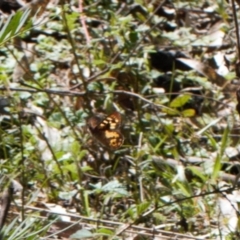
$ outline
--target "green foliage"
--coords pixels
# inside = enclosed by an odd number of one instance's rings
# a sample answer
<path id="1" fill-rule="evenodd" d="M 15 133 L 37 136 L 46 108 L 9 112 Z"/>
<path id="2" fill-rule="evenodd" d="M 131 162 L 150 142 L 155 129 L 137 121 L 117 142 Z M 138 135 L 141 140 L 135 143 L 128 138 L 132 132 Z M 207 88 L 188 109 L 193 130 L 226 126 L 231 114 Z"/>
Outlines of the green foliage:
<path id="1" fill-rule="evenodd" d="M 27 239 L 31 240 L 32 239 L 37 239 L 40 234 L 45 235 L 47 230 L 55 221 L 55 220 L 43 223 L 37 218 L 28 216 L 30 217 L 27 218 L 19 224 L 17 218 L 14 219 L 4 230 L 4 236 L 3 234 L 4 239 L 14 240 Z"/>
<path id="2" fill-rule="evenodd" d="M 27 22 L 29 16 L 31 11 L 28 9 L 27 8 L 24 12 L 20 11 L 16 12 L 16 14 L 13 14 L 9 16 L 7 21 L 5 22 L 1 21 L 0 24 L 1 31 L 0 32 L 0 45 L 2 45 L 11 39 L 19 35 L 24 32 L 29 31 L 32 26 L 32 24 Z"/>
<path id="3" fill-rule="evenodd" d="M 233 192 L 231 187 L 225 189 L 220 187 L 232 173 L 228 170 L 234 167 L 227 150 L 239 146 L 239 134 L 232 135 L 237 117 L 235 113 L 228 103 L 232 102 L 227 85 L 228 81 L 219 75 L 208 63 L 226 53 L 225 49 L 212 44 L 212 33 L 224 34 L 228 31 L 213 26 L 218 18 L 231 23 L 222 10 L 230 7 L 221 0 L 211 14 L 206 9 L 206 1 L 173 1 L 162 8 L 160 3 L 153 1 L 131 1 L 126 4 L 119 1 L 70 1 L 70 4 L 56 6 L 45 10 L 48 20 L 36 25 L 37 16 L 30 17 L 30 10 L 16 12 L 0 23 L 0 44 L 2 48 L 0 75 L 1 94 L 0 98 L 0 154 L 1 174 L 7 175 L 9 179 L 17 179 L 23 187 L 20 207 L 22 215 L 5 224 L 4 233 L 7 239 L 38 239 L 46 237 L 56 222 L 50 220 L 40 221 L 40 211 L 35 215 L 26 210 L 29 205 L 53 203 L 67 210 L 75 210 L 74 222 L 79 216 L 87 228 L 76 229 L 67 236 L 72 239 L 90 238 L 95 239 L 121 239 L 122 235 L 117 236 L 117 226 L 128 225 L 124 236 L 135 238 L 127 232 L 131 227 L 138 232 L 140 227 L 148 228 L 147 233 L 158 225 L 174 234 L 180 233 L 201 236 L 221 235 L 214 226 L 228 227 L 228 222 L 224 223 L 218 207 L 220 200 Z M 88 131 L 88 119 L 92 116 L 104 117 L 115 111 L 121 112 L 122 122 L 119 130 L 124 137 L 124 144 L 117 150 L 109 149 L 95 139 Z M 170 67 L 163 65 L 173 56 L 171 50 L 186 55 L 184 67 L 179 66 L 182 62 L 175 59 Z M 34 49 L 20 49 L 13 44 L 17 37 L 28 46 L 30 38 L 34 44 Z M 159 51 L 167 52 L 163 59 L 158 59 L 159 68 L 154 65 L 150 55 Z M 1 99 L 7 99 L 8 103 L 3 109 Z M 50 211 L 59 216 L 67 212 L 55 212 L 49 207 Z M 79 12 L 79 2 L 83 2 L 83 12 Z M 184 228 L 183 219 L 187 219 L 188 228 Z M 234 76 L 234 71 L 230 70 L 226 76 Z M 198 16 L 196 7 L 205 17 Z M 20 75 L 18 67 L 25 73 Z M 205 226 L 205 222 L 215 223 Z M 191 70 L 185 70 L 190 65 Z M 224 79 L 224 85 L 220 84 Z"/>

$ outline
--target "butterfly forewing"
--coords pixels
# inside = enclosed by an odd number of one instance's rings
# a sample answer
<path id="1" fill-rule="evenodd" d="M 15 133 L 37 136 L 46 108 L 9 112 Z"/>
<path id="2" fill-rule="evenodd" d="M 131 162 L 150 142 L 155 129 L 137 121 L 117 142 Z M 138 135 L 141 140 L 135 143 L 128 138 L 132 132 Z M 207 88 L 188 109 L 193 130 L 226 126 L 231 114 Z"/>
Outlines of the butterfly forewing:
<path id="1" fill-rule="evenodd" d="M 121 124 L 121 117 L 120 113 L 116 112 L 115 112 L 110 115 L 101 121 L 99 118 L 95 117 L 90 118 L 88 122 L 89 128 L 93 136 L 100 142 L 105 146 L 111 149 L 116 149 L 120 147 L 123 143 L 123 137 L 119 130 L 118 130 Z"/>
<path id="2" fill-rule="evenodd" d="M 115 112 L 113 113 L 104 119 L 98 126 L 99 129 L 104 130 L 115 130 L 119 128 L 120 127 L 121 119 L 121 115 L 117 112 Z"/>

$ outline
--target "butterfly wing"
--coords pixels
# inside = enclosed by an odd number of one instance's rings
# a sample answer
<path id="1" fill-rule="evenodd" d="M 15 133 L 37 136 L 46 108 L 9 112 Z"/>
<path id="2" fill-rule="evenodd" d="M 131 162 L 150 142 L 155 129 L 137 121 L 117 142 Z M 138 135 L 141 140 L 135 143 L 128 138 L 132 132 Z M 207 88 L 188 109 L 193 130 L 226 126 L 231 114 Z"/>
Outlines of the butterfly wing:
<path id="1" fill-rule="evenodd" d="M 119 130 L 118 130 L 121 124 L 121 117 L 120 113 L 116 112 L 115 112 L 110 115 L 101 121 L 100 120 L 99 118 L 95 117 L 91 117 L 88 122 L 89 128 L 93 136 L 101 143 L 105 146 L 113 150 L 119 148 L 123 143 L 124 139 L 122 135 Z"/>
<path id="2" fill-rule="evenodd" d="M 105 145 L 111 149 L 117 149 L 122 145 L 124 140 L 123 136 L 120 132 L 116 130 L 117 131 L 110 130 L 112 131 L 106 130 L 104 135 L 104 139 Z"/>
<path id="3" fill-rule="evenodd" d="M 121 117 L 120 113 L 116 112 L 113 113 L 107 117 L 98 125 L 98 129 L 105 130 L 114 130 L 119 129 L 121 122 Z"/>

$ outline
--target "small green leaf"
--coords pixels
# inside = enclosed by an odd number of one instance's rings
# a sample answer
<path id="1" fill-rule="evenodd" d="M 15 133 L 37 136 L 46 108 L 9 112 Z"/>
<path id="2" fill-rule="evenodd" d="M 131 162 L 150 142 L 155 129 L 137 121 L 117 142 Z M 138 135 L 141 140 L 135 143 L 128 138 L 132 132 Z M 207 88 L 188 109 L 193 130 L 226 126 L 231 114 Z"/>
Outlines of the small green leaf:
<path id="1" fill-rule="evenodd" d="M 212 178 L 215 179 L 219 176 L 219 173 L 221 169 L 221 156 L 218 155 L 220 154 L 218 154 L 215 161 L 213 171 Z"/>
<path id="2" fill-rule="evenodd" d="M 115 192 L 122 195 L 128 195 L 128 193 L 123 185 L 119 182 L 117 180 L 113 180 L 106 184 L 102 187 L 102 191 L 107 192 Z"/>
<path id="3" fill-rule="evenodd" d="M 196 115 L 196 111 L 193 109 L 187 109 L 181 112 L 181 113 L 183 117 L 192 117 Z"/>
<path id="4" fill-rule="evenodd" d="M 189 94 L 183 94 L 178 96 L 173 100 L 172 101 L 170 104 L 170 107 L 175 108 L 181 107 L 185 105 L 189 100 L 191 97 L 191 95 Z"/>
<path id="5" fill-rule="evenodd" d="M 201 171 L 199 171 L 199 169 L 193 166 L 192 167 L 190 166 L 186 168 L 188 169 L 195 175 L 202 179 L 202 181 L 206 181 L 207 180 L 205 176 L 204 177 L 204 173 L 203 175 Z"/>
<path id="6" fill-rule="evenodd" d="M 95 235 L 93 233 L 86 229 L 81 229 L 83 230 L 80 230 L 70 236 L 71 239 L 80 239 L 92 237 Z"/>
<path id="7" fill-rule="evenodd" d="M 71 14 L 67 14 L 66 16 L 67 24 L 69 29 L 72 30 L 76 29 L 75 25 L 76 25 L 77 20 L 79 17 L 79 13 L 77 12 L 72 12 Z"/>
<path id="8" fill-rule="evenodd" d="M 140 215 L 146 211 L 150 205 L 152 203 L 148 202 L 144 202 L 140 204 L 137 206 L 137 211 L 138 215 Z"/>
<path id="9" fill-rule="evenodd" d="M 112 230 L 104 228 L 99 228 L 101 229 L 97 229 L 96 233 L 100 233 L 104 235 L 109 235 L 110 236 L 114 234 L 114 232 Z"/>
<path id="10" fill-rule="evenodd" d="M 134 31 L 130 32 L 129 37 L 129 38 L 132 43 L 136 43 L 138 40 L 138 36 L 137 32 Z"/>
<path id="11" fill-rule="evenodd" d="M 192 195 L 192 192 L 190 188 L 188 187 L 190 186 L 181 182 L 176 182 L 176 183 L 178 187 L 181 191 L 181 192 L 184 196 L 189 197 Z"/>
<path id="12" fill-rule="evenodd" d="M 2 28 L 0 32 L 0 44 L 6 41 L 12 37 L 15 36 L 20 33 L 20 30 L 24 30 L 25 31 L 29 29 L 30 27 L 30 25 L 25 25 L 27 26 L 23 27 L 26 23 L 28 19 L 28 17 L 31 11 L 28 8 L 26 11 L 22 12 L 23 11 L 18 11 L 13 15 L 10 16 L 7 21 Z"/>
<path id="13" fill-rule="evenodd" d="M 180 112 L 178 110 L 169 108 L 163 108 L 162 111 L 167 114 L 172 116 L 179 115 L 180 115 Z"/>
<path id="14" fill-rule="evenodd" d="M 228 124 L 224 131 L 221 142 L 220 156 L 221 154 L 221 157 L 224 153 L 227 146 L 229 131 L 229 127 Z"/>

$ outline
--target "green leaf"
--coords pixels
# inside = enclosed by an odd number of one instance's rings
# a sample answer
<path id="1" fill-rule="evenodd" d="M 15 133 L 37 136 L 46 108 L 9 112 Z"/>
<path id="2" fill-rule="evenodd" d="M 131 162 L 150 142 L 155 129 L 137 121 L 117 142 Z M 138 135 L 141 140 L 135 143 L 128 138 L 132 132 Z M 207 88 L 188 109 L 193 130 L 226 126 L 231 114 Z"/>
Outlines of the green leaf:
<path id="1" fill-rule="evenodd" d="M 215 160 L 214 166 L 213 169 L 212 178 L 215 179 L 219 176 L 219 173 L 221 169 L 221 156 L 218 155 L 220 154 L 218 154 Z"/>
<path id="2" fill-rule="evenodd" d="M 132 43 L 136 43 L 138 40 L 138 36 L 137 32 L 133 31 L 129 33 L 129 38 Z"/>
<path id="3" fill-rule="evenodd" d="M 193 109 L 185 109 L 187 110 L 183 110 L 181 113 L 182 116 L 185 117 L 192 117 L 196 115 L 196 111 Z"/>
<path id="4" fill-rule="evenodd" d="M 189 167 L 186 168 L 190 170 L 191 170 L 192 173 L 202 179 L 202 181 L 206 182 L 205 181 L 207 180 L 206 176 L 203 176 L 205 175 L 201 173 L 203 172 L 199 171 L 199 169 L 193 166 L 189 166 Z"/>
<path id="5" fill-rule="evenodd" d="M 163 108 L 162 111 L 163 112 L 169 115 L 175 116 L 176 115 L 181 115 L 179 111 L 175 109 L 167 108 Z"/>
<path id="6" fill-rule="evenodd" d="M 9 16 L 8 20 L 6 22 L 3 27 L 0 25 L 2 28 L 0 32 L 0 44 L 7 41 L 14 36 L 17 36 L 17 34 L 20 34 L 20 31 L 25 31 L 31 28 L 30 27 L 28 24 L 25 28 L 23 27 L 26 23 L 28 19 L 29 15 L 31 11 L 28 9 L 23 12 L 22 11 L 18 11 L 13 15 Z"/>
<path id="7" fill-rule="evenodd" d="M 71 239 L 80 239 L 94 237 L 94 234 L 88 230 L 87 229 L 83 229 L 81 230 L 80 230 L 75 233 L 71 235 L 70 236 Z"/>
<path id="8" fill-rule="evenodd" d="M 191 95 L 189 94 L 182 94 L 178 96 L 173 100 L 172 101 L 170 104 L 170 107 L 175 108 L 181 107 L 185 105 L 189 100 L 191 97 Z"/>
<path id="9" fill-rule="evenodd" d="M 113 231 L 109 229 L 103 228 L 99 228 L 101 229 L 97 229 L 97 231 L 95 232 L 100 233 L 104 235 L 109 235 L 110 236 L 114 234 L 114 231 Z"/>
<path id="10" fill-rule="evenodd" d="M 227 146 L 228 139 L 229 133 L 229 127 L 227 124 L 227 127 L 226 127 L 222 136 L 221 142 L 220 155 L 220 156 L 224 156 L 223 155 Z"/>
<path id="11" fill-rule="evenodd" d="M 90 216 L 91 211 L 90 213 L 91 209 L 89 207 L 89 192 L 88 191 L 84 191 L 84 203 L 85 209 L 87 216 Z"/>
<path id="12" fill-rule="evenodd" d="M 26 24 L 25 27 L 25 31 L 31 28 L 29 27 L 32 27 L 32 24 L 30 20 L 29 22 L 26 20 L 30 19 L 28 18 L 31 12 L 31 9 L 27 9 L 24 13 L 23 11 L 22 17 L 21 15 L 20 21 L 15 32 L 16 33 L 20 31 L 24 24 Z"/>
<path id="13" fill-rule="evenodd" d="M 137 211 L 138 215 L 140 215 L 146 211 L 149 207 L 151 204 L 150 202 L 144 202 L 138 205 L 137 206 Z"/>
<path id="14" fill-rule="evenodd" d="M 75 25 L 76 25 L 77 20 L 79 17 L 79 13 L 77 12 L 73 12 L 70 14 L 66 14 L 66 18 L 68 27 L 71 31 L 72 30 L 76 29 Z"/>
<path id="15" fill-rule="evenodd" d="M 128 193 L 123 185 L 116 180 L 113 180 L 102 187 L 102 190 L 106 192 L 116 192 L 123 195 L 128 195 Z"/>
<path id="16" fill-rule="evenodd" d="M 74 163 L 70 163 L 72 164 L 68 164 L 66 165 L 61 167 L 62 171 L 67 174 L 67 173 L 71 173 L 73 177 L 76 177 L 78 172 L 77 173 L 76 164 Z M 55 171 L 56 173 L 60 173 L 60 170 L 59 172 L 57 165 Z"/>
<path id="17" fill-rule="evenodd" d="M 211 134 L 204 133 L 206 134 L 204 135 L 206 135 L 208 140 L 211 144 L 211 146 L 215 149 L 219 148 L 218 147 L 218 145 L 216 141 Z"/>
<path id="18" fill-rule="evenodd" d="M 192 192 L 188 185 L 181 182 L 176 182 L 176 183 L 178 187 L 181 191 L 181 192 L 184 196 L 189 197 L 192 195 Z"/>

